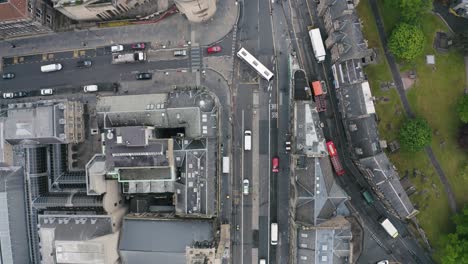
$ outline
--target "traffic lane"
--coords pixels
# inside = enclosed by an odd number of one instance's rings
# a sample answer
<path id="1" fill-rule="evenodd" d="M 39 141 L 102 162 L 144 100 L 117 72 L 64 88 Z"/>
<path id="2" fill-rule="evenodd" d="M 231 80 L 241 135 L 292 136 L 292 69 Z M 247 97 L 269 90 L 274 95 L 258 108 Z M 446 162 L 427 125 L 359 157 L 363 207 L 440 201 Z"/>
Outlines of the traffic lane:
<path id="1" fill-rule="evenodd" d="M 0 89 L 28 91 L 50 86 L 54 86 L 62 84 L 78 85 L 89 84 L 93 82 L 115 82 L 120 80 L 120 74 L 130 72 L 141 72 L 151 70 L 165 70 L 182 69 L 187 68 L 188 63 L 188 59 L 180 60 L 174 60 L 151 62 L 122 64 L 114 65 L 110 63 L 110 58 L 105 56 L 93 58 L 93 66 L 89 68 L 80 69 L 76 67 L 76 60 L 67 60 L 61 61 L 63 68 L 60 72 L 42 73 L 39 66 L 46 64 L 19 64 L 6 67 L 6 71 L 20 73 L 20 77 L 10 80 L 4 80 L 0 81 Z M 55 62 L 46 62 L 49 64 Z"/>
<path id="2" fill-rule="evenodd" d="M 239 37 L 244 47 L 252 53 L 255 54 L 259 48 L 258 46 L 259 40 L 259 24 L 258 20 L 259 12 L 259 0 L 251 0 L 249 1 L 244 1 L 238 2 L 243 5 L 242 8 L 242 13 L 240 26 Z"/>

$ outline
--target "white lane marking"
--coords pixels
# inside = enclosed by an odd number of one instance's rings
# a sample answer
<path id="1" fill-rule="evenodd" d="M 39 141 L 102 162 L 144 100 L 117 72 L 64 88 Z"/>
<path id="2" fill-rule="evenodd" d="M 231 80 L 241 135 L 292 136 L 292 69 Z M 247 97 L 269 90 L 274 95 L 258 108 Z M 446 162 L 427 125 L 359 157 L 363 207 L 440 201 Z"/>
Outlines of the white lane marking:
<path id="1" fill-rule="evenodd" d="M 243 264 L 244 256 L 244 245 L 243 241 L 244 237 L 244 198 L 243 189 L 244 169 L 244 147 L 245 141 L 244 143 L 245 138 L 242 134 L 242 140 L 243 144 L 241 146 L 241 229 L 240 227 L 241 235 L 241 264 Z M 242 110 L 241 132 L 242 133 L 244 133 L 244 110 Z"/>

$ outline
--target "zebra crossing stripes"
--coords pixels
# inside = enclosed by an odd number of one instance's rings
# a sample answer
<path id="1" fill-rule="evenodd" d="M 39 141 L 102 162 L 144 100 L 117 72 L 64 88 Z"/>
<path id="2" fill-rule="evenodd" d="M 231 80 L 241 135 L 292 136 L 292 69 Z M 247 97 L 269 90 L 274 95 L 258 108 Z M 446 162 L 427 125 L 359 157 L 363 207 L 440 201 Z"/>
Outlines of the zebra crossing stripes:
<path id="1" fill-rule="evenodd" d="M 192 71 L 201 69 L 202 67 L 202 55 L 201 48 L 199 47 L 193 47 L 190 49 L 191 67 Z"/>

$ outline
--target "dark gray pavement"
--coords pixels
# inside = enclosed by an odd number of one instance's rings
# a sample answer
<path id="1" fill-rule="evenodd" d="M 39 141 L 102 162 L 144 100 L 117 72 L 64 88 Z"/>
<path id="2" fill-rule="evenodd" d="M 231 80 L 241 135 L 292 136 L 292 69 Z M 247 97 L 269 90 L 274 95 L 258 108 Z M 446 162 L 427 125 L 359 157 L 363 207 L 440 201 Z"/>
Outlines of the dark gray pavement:
<path id="1" fill-rule="evenodd" d="M 414 114 L 411 109 L 411 107 L 406 96 L 406 92 L 403 85 L 402 80 L 398 66 L 394 56 L 390 52 L 387 45 L 388 41 L 386 36 L 382 19 L 380 14 L 378 8 L 376 0 L 370 0 L 371 9 L 374 16 L 381 41 L 384 49 L 385 55 L 390 67 L 392 74 L 399 96 L 404 108 L 406 113 L 409 118 L 414 118 Z M 457 212 L 457 207 L 455 197 L 449 182 L 437 159 L 433 153 L 432 149 L 429 145 L 425 150 L 441 181 L 447 194 L 448 199 L 450 208 L 451 208 L 452 212 Z"/>
<path id="2" fill-rule="evenodd" d="M 441 1 L 434 1 L 433 4 L 433 11 L 439 15 L 446 23 L 451 29 L 454 32 L 459 32 L 468 31 L 468 19 L 458 17 L 449 12 L 449 7 L 443 4 L 439 2 Z"/>

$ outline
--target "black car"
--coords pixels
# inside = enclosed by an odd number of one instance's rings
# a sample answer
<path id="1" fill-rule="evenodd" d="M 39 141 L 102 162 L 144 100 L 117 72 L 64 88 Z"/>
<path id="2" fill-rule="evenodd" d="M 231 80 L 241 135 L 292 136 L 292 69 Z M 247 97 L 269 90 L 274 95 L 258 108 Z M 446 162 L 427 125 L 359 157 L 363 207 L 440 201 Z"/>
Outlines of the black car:
<path id="1" fill-rule="evenodd" d="M 88 68 L 92 66 L 92 61 L 88 60 L 79 60 L 81 61 L 77 61 L 77 67 L 80 68 Z"/>
<path id="2" fill-rule="evenodd" d="M 15 74 L 13 73 L 4 73 L 2 76 L 3 79 L 11 79 L 15 78 Z"/>
<path id="3" fill-rule="evenodd" d="M 152 74 L 150 73 L 139 73 L 136 75 L 136 79 L 139 80 L 148 80 L 152 79 Z"/>

